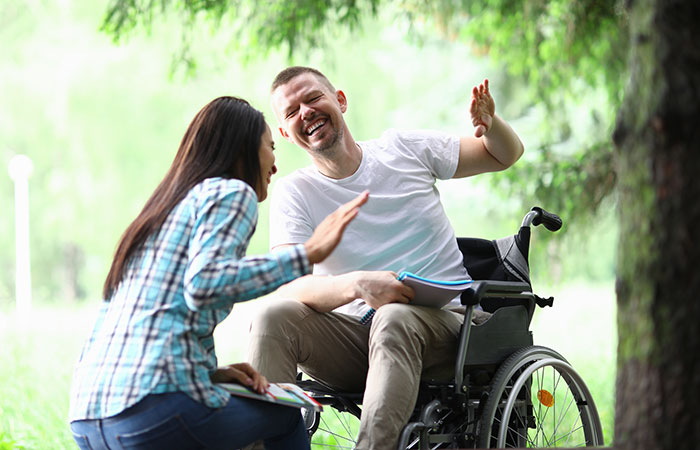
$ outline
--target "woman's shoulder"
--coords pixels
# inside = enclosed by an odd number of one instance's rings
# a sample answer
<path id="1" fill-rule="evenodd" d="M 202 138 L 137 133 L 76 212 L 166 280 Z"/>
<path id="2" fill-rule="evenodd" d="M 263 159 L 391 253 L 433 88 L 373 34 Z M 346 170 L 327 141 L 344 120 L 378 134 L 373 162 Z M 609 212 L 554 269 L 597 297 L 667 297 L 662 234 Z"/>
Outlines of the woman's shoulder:
<path id="1" fill-rule="evenodd" d="M 189 195 L 192 199 L 201 202 L 205 202 L 221 200 L 227 198 L 236 198 L 240 201 L 244 201 L 251 200 L 256 201 L 257 195 L 251 186 L 243 181 L 237 179 L 231 178 L 214 177 L 203 180 L 192 188 Z"/>
<path id="2" fill-rule="evenodd" d="M 207 178 L 196 185 L 192 190 L 201 194 L 208 193 L 222 193 L 226 194 L 238 192 L 255 194 L 253 188 L 245 182 L 238 179 L 232 178 L 212 177 L 214 178 Z"/>

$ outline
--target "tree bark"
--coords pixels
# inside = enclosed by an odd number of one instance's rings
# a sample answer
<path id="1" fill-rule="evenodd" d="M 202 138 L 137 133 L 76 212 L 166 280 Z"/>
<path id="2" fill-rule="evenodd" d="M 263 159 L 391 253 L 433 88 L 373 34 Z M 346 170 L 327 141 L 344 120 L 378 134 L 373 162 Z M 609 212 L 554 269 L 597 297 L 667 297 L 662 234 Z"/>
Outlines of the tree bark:
<path id="1" fill-rule="evenodd" d="M 630 21 L 631 43 L 629 64 L 630 79 L 615 131 L 616 161 L 619 178 L 619 214 L 620 232 L 617 283 L 619 341 L 615 431 L 615 449 L 696 449 L 700 443 L 700 335 L 698 323 L 700 316 L 700 139 L 700 4 L 697 0 L 626 0 Z"/>

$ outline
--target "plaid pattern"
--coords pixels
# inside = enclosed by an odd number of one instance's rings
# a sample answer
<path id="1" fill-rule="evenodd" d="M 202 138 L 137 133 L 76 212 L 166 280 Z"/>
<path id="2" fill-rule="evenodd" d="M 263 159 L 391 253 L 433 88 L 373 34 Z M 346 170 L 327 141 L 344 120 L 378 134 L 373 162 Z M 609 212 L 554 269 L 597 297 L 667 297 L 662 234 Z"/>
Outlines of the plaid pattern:
<path id="1" fill-rule="evenodd" d="M 102 303 L 94 329 L 84 347 L 74 375 L 71 393 L 70 420 L 104 418 L 117 414 L 151 393 L 185 392 L 195 400 L 214 408 L 223 407 L 230 395 L 210 382 L 209 375 L 218 367 L 214 349 L 213 330 L 230 312 L 234 303 L 267 294 L 286 282 L 311 272 L 303 244 L 262 256 L 245 257 L 245 253 L 257 222 L 257 196 L 247 184 L 237 180 L 214 178 L 198 183 L 171 212 L 163 225 L 132 258 L 123 280 L 110 300 Z"/>

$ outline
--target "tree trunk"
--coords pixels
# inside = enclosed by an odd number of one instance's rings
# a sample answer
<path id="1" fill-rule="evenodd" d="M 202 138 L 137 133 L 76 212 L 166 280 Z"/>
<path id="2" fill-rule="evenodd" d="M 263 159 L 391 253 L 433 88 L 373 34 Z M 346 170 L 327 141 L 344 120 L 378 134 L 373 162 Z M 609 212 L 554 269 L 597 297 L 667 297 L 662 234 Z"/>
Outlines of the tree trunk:
<path id="1" fill-rule="evenodd" d="M 700 4 L 699 0 L 626 0 L 631 30 L 630 80 L 615 132 L 619 181 L 619 211 L 620 235 L 617 282 L 619 347 L 616 404 L 615 449 L 696 449 L 700 443 L 700 331 L 700 184 Z"/>

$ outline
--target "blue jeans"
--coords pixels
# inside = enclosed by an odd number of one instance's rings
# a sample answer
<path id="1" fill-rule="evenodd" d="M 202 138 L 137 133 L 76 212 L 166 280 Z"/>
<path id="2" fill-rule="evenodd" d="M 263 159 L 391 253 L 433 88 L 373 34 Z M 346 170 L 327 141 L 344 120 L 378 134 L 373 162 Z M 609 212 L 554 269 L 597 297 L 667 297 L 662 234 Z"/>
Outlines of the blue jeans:
<path id="1" fill-rule="evenodd" d="M 103 419 L 73 421 L 71 425 L 73 436 L 80 449 L 165 449 L 169 450 L 188 449 L 229 449 L 242 447 L 262 439 L 267 450 L 288 450 L 309 449 L 309 442 L 299 409 L 232 396 L 225 408 L 213 409 L 196 402 L 184 393 L 150 394 L 132 407 L 115 416 Z"/>

